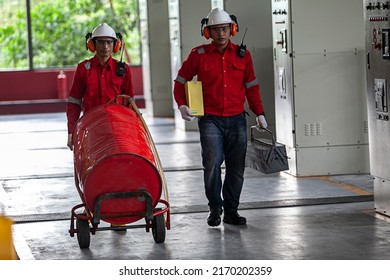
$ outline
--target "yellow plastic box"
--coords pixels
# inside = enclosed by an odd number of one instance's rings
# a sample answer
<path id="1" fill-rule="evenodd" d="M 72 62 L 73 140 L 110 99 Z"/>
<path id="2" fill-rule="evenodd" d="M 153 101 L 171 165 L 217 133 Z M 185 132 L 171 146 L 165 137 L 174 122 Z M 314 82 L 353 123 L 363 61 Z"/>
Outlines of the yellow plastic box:
<path id="1" fill-rule="evenodd" d="M 185 83 L 185 88 L 187 104 L 193 116 L 203 116 L 204 114 L 203 98 L 202 83 L 199 81 L 190 81 Z"/>

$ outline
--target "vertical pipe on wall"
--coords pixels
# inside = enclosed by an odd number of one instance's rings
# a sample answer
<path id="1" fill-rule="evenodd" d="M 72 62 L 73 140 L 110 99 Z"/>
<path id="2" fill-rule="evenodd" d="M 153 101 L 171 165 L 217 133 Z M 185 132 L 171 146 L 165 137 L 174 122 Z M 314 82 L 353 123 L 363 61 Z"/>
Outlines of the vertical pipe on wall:
<path id="1" fill-rule="evenodd" d="M 28 48 L 28 56 L 29 66 L 29 70 L 32 70 L 33 68 L 32 41 L 31 19 L 31 13 L 30 0 L 26 0 L 26 14 L 27 28 L 28 42 L 27 40 Z"/>

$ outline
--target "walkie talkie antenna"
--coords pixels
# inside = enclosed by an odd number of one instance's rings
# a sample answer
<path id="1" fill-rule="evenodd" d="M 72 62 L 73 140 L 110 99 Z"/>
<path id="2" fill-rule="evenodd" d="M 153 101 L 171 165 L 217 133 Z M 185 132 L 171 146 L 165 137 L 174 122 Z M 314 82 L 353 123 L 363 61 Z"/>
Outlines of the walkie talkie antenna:
<path id="1" fill-rule="evenodd" d="M 118 64 L 117 73 L 118 76 L 123 76 L 125 72 L 125 62 L 121 61 L 123 60 L 123 53 L 125 48 L 125 44 L 123 41 L 123 45 L 122 47 L 120 60 Z"/>
<path id="2" fill-rule="evenodd" d="M 241 42 L 241 44 L 242 46 L 246 35 L 246 33 L 248 28 L 246 28 Z"/>
<path id="3" fill-rule="evenodd" d="M 244 34 L 240 45 L 238 50 L 237 55 L 241 58 L 243 58 L 245 56 L 246 50 L 246 45 L 244 45 L 244 39 L 246 35 L 247 29 L 246 27 Z"/>
<path id="4" fill-rule="evenodd" d="M 125 49 L 125 42 L 123 42 L 123 44 L 121 52 L 120 62 L 122 62 L 124 49 Z"/>

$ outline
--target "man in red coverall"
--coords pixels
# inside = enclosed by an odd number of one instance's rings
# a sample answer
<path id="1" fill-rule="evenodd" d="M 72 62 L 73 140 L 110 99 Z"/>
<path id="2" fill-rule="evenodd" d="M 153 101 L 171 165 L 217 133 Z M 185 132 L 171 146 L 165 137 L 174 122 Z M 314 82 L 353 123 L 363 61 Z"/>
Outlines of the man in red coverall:
<path id="1" fill-rule="evenodd" d="M 247 145 L 246 122 L 244 109 L 245 97 L 248 102 L 250 110 L 257 116 L 256 120 L 261 127 L 266 128 L 267 124 L 264 115 L 264 111 L 260 95 L 259 84 L 254 72 L 252 59 L 249 51 L 239 53 L 239 46 L 234 44 L 230 40 L 230 36 L 234 36 L 238 30 L 238 24 L 235 16 L 229 14 L 222 9 L 216 8 L 211 11 L 208 16 L 202 20 L 201 33 L 207 39 L 211 38 L 213 42 L 193 48 L 191 52 L 179 71 L 174 84 L 174 97 L 183 119 L 189 121 L 194 119 L 186 103 L 185 90 L 185 83 L 197 75 L 197 80 L 202 82 L 204 109 L 205 115 L 198 119 L 198 124 L 200 135 L 202 162 L 204 169 L 204 178 L 205 192 L 210 210 L 207 219 L 208 226 L 218 226 L 221 222 L 221 215 L 224 210 L 223 223 L 242 225 L 246 224 L 246 218 L 238 215 L 238 208 L 244 177 L 246 150 Z M 223 185 L 221 175 L 221 165 L 225 160 L 226 172 Z"/>
<path id="2" fill-rule="evenodd" d="M 102 23 L 95 28 L 92 33 L 87 34 L 86 38 L 87 49 L 96 54 L 91 58 L 83 61 L 77 65 L 72 86 L 69 95 L 67 106 L 67 113 L 68 138 L 67 145 L 71 151 L 73 149 L 72 136 L 75 125 L 80 116 L 81 112 L 85 113 L 89 110 L 99 105 L 106 104 L 116 96 L 121 94 L 133 97 L 134 95 L 132 82 L 130 68 L 127 64 L 121 65 L 122 69 L 120 67 L 120 62 L 112 57 L 112 53 L 118 52 L 121 47 L 121 38 L 120 34 L 115 32 L 108 24 Z"/>

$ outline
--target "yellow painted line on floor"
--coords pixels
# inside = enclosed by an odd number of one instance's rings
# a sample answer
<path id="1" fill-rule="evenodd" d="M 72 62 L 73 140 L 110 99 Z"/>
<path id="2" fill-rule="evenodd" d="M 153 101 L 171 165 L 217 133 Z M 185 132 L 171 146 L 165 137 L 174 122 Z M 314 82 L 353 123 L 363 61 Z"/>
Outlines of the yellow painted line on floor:
<path id="1" fill-rule="evenodd" d="M 319 178 L 323 180 L 331 183 L 338 186 L 342 187 L 342 188 L 357 194 L 360 195 L 372 195 L 372 193 L 370 193 L 353 185 L 352 185 L 345 183 L 337 182 L 328 177 L 324 176 L 320 176 Z"/>

